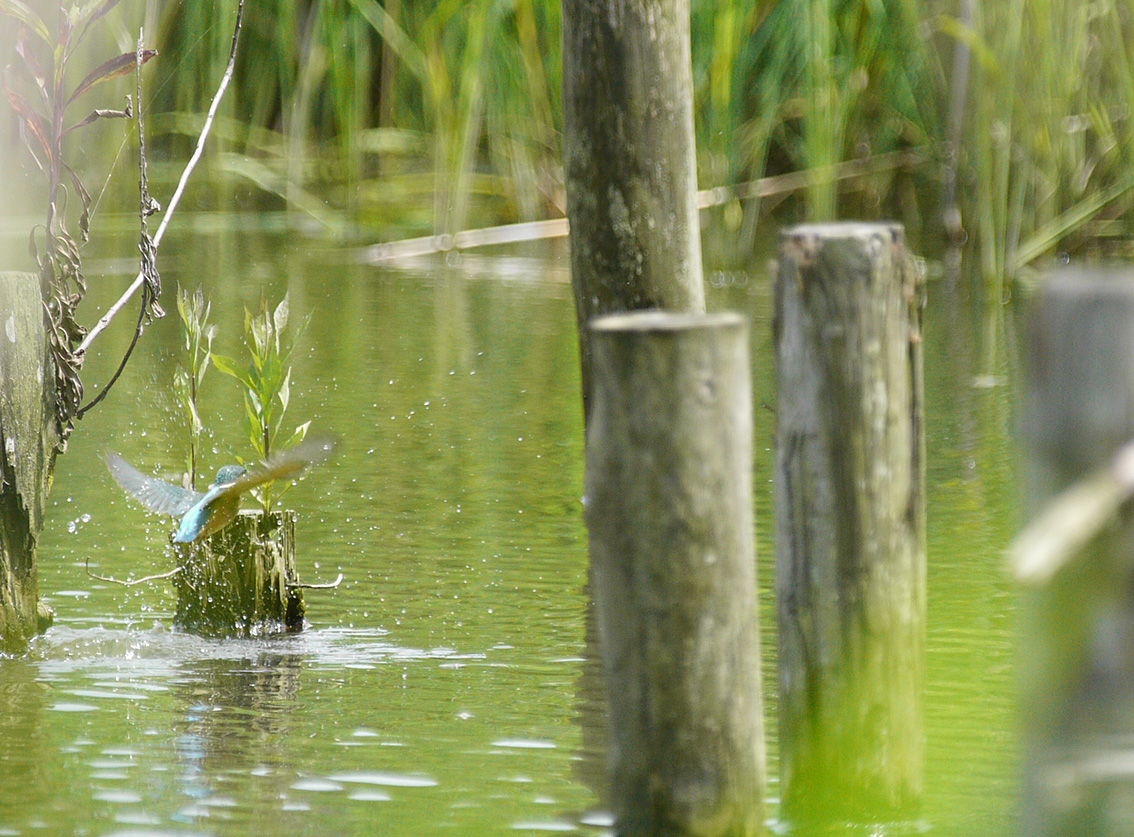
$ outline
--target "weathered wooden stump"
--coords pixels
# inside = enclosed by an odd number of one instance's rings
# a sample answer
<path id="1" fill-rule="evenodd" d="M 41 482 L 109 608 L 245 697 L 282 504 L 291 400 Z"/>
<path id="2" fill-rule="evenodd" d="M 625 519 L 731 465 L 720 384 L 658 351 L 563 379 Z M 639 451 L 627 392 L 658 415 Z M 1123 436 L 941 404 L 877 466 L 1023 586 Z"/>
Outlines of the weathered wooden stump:
<path id="1" fill-rule="evenodd" d="M 261 636 L 302 630 L 305 608 L 295 563 L 295 511 L 278 511 L 266 516 L 259 510 L 244 510 L 229 526 L 201 542 L 174 545 L 181 571 L 173 576 L 178 598 L 175 625 L 184 630 L 207 637 L 238 637 Z"/>
<path id="2" fill-rule="evenodd" d="M 776 480 L 776 587 L 779 633 L 781 793 L 784 819 L 791 823 L 876 822 L 908 815 L 921 797 L 924 741 L 922 710 L 925 616 L 925 475 L 921 345 L 919 331 L 922 287 L 905 248 L 901 226 L 882 224 L 803 225 L 783 232 L 775 295 L 777 399 Z"/>
<path id="3" fill-rule="evenodd" d="M 611 730 L 612 797 L 619 835 L 747 835 L 763 833 L 764 750 L 751 482 L 751 404 L 746 322 L 736 314 L 680 315 L 652 312 L 603 317 L 592 322 L 593 400 L 587 434 L 586 518 Z"/>
<path id="4" fill-rule="evenodd" d="M 0 651 L 20 651 L 31 636 L 48 627 L 52 612 L 38 602 L 36 547 L 44 519 L 58 441 L 55 407 L 54 366 L 47 337 L 39 278 L 35 273 L 0 273 Z"/>
<path id="5" fill-rule="evenodd" d="M 1021 610 L 1021 645 L 1023 777 L 1020 834 L 1113 837 L 1134 833 L 1134 564 L 1134 511 L 1127 502 L 1084 548 L 1025 592 Z M 1023 425 L 1028 454 L 1025 464 L 1028 504 L 1034 512 L 1059 493 L 1099 468 L 1105 476 L 1118 449 L 1134 437 L 1134 270 L 1068 269 L 1052 277 L 1037 293 L 1028 334 L 1028 377 L 1023 408 Z M 1089 506 L 1093 492 L 1076 498 Z"/>
<path id="6" fill-rule="evenodd" d="M 563 5 L 564 172 L 571 237 L 572 278 L 580 340 L 584 408 L 589 397 L 590 351 L 586 326 L 595 316 L 650 308 L 697 313 L 704 311 L 701 250 L 696 193 L 697 163 L 694 132 L 689 0 L 567 0 Z"/>

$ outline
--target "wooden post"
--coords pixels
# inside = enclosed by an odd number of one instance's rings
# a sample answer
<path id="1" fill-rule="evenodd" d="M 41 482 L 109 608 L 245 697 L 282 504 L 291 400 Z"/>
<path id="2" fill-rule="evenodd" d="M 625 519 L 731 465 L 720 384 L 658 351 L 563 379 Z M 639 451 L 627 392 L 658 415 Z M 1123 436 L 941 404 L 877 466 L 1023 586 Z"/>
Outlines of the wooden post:
<path id="1" fill-rule="evenodd" d="M 1022 744 L 1023 799 L 1020 809 L 1020 834 L 1105 837 L 1131 834 L 1134 827 L 1134 772 L 1130 746 L 1134 735 L 1134 523 L 1134 511 L 1128 502 L 1091 542 L 1043 585 L 1025 592 L 1021 609 Z M 1033 305 L 1026 359 L 1029 372 L 1023 407 L 1028 505 L 1035 511 L 1050 498 L 1097 468 L 1107 468 L 1119 447 L 1134 438 L 1134 270 L 1064 269 L 1041 288 Z"/>
<path id="2" fill-rule="evenodd" d="M 174 625 L 193 633 L 213 637 L 263 636 L 302 629 L 305 607 L 295 563 L 295 511 L 287 510 L 274 512 L 268 516 L 257 510 L 245 510 L 226 528 L 199 543 L 174 545 L 181 571 L 173 578 L 179 596 Z"/>
<path id="3" fill-rule="evenodd" d="M 924 736 L 921 699 L 924 665 L 925 599 L 925 475 L 920 316 L 922 288 L 897 224 L 823 224 L 794 227 L 783 234 L 775 294 L 774 330 L 777 382 L 776 496 L 776 587 L 779 633 L 781 789 L 784 819 L 791 823 L 876 822 L 908 815 L 922 794 Z"/>
<path id="4" fill-rule="evenodd" d="M 580 338 L 584 408 L 589 397 L 590 353 L 586 324 L 597 315 L 655 307 L 671 311 L 704 312 L 704 299 L 697 206 L 689 0 L 564 0 L 563 11 L 564 156 L 567 200 L 571 231 L 572 273 Z"/>
<path id="5" fill-rule="evenodd" d="M 587 434 L 586 515 L 599 631 L 608 694 L 616 833 L 623 835 L 750 835 L 763 833 L 764 752 L 751 483 L 751 404 L 746 322 L 736 314 L 682 315 L 648 312 L 600 318 L 591 324 L 594 370 L 592 415 Z"/>
<path id="6" fill-rule="evenodd" d="M 38 275 L 30 273 L 0 273 L 0 651 L 19 652 L 32 635 L 46 628 L 51 622 L 51 612 L 38 601 L 36 546 L 43 524 L 58 440 L 55 412 L 54 368 L 45 328 L 43 304 Z"/>

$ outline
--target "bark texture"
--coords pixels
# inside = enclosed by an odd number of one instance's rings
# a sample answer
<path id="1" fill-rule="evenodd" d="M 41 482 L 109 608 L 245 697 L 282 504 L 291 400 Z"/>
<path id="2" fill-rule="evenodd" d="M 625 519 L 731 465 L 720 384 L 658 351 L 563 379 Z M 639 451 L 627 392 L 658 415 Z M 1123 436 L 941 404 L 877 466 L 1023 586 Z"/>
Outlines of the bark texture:
<path id="1" fill-rule="evenodd" d="M 298 582 L 295 558 L 295 511 L 285 510 L 266 515 L 257 510 L 245 510 L 226 528 L 198 543 L 175 545 L 181 571 L 173 577 L 179 598 L 174 622 L 180 628 L 202 636 L 219 637 L 261 636 L 302 630 L 306 606 Z"/>
<path id="2" fill-rule="evenodd" d="M 922 796 L 924 737 L 922 713 L 925 619 L 925 477 L 920 320 L 922 289 L 899 226 L 882 224 L 826 224 L 795 227 L 783 233 L 775 294 L 777 398 L 776 481 L 776 590 L 779 632 L 781 780 L 784 818 L 790 822 L 878 822 L 908 815 Z"/>
<path id="3" fill-rule="evenodd" d="M 50 624 L 52 614 L 38 602 L 36 547 L 42 529 L 58 442 L 55 414 L 54 370 L 47 337 L 39 278 L 35 273 L 0 273 L 0 651 L 18 652 L 24 648 L 29 638 Z"/>
<path id="4" fill-rule="evenodd" d="M 597 315 L 653 308 L 684 312 L 704 312 L 704 299 L 696 193 L 696 158 L 693 125 L 693 99 L 688 0 L 565 0 L 563 10 L 564 67 L 565 175 L 571 234 L 572 271 L 582 358 L 584 405 L 589 397 L 590 353 L 586 324 Z"/>
<path id="5" fill-rule="evenodd" d="M 619 835 L 751 835 L 764 833 L 764 752 L 751 473 L 751 405 L 747 326 L 739 315 L 679 315 L 656 312 L 603 317 L 593 322 L 594 400 L 587 436 L 586 510 L 597 617 L 609 706 L 613 806 Z"/>

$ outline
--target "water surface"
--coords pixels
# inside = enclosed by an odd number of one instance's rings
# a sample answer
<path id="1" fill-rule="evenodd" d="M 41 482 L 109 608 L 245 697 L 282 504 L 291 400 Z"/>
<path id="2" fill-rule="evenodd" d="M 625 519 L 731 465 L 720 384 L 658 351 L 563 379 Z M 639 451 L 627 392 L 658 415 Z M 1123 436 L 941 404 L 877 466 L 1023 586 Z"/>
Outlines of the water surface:
<path id="1" fill-rule="evenodd" d="M 581 519 L 583 449 L 573 308 L 563 245 L 379 268 L 357 264 L 340 251 L 284 233 L 222 231 L 169 237 L 162 253 L 166 309 L 174 313 L 172 288 L 202 284 L 212 299 L 218 352 L 240 357 L 243 309 L 290 294 L 294 320 L 312 317 L 294 360 L 288 427 L 306 420 L 345 439 L 337 459 L 312 473 L 284 498 L 300 512 L 298 568 L 307 582 L 346 576 L 338 590 L 307 592 L 309 630 L 281 639 L 207 641 L 171 630 L 175 599 L 168 581 L 122 587 L 91 579 L 84 569 L 125 579 L 169 570 L 168 523 L 127 501 L 100 462 L 113 449 L 143 470 L 171 476 L 181 468 L 185 434 L 169 386 L 181 349 L 176 314 L 150 326 L 116 391 L 81 422 L 59 464 L 40 553 L 40 591 L 58 614 L 56 625 L 22 658 L 0 660 L 0 834 L 261 834 L 267 828 L 298 834 L 603 833 L 600 689 L 588 660 L 585 533 Z M 1013 593 L 1002 569 L 1001 550 L 1015 525 L 1007 387 L 973 390 L 964 334 L 935 289 L 927 332 L 930 468 L 927 800 L 923 826 L 932 834 L 988 835 L 1008 831 L 1013 789 Z M 773 381 L 767 269 L 759 262 L 749 269 L 709 273 L 710 306 L 739 310 L 752 317 L 756 499 L 773 806 L 775 814 L 774 632 L 770 530 Z M 211 432 L 206 470 L 247 454 L 239 389 L 214 371 L 206 381 L 201 414 Z M 133 275 L 128 239 L 87 262 L 93 289 L 84 310 L 101 311 Z M 85 377 L 92 392 L 107 378 L 129 338 L 126 315 L 96 347 Z"/>

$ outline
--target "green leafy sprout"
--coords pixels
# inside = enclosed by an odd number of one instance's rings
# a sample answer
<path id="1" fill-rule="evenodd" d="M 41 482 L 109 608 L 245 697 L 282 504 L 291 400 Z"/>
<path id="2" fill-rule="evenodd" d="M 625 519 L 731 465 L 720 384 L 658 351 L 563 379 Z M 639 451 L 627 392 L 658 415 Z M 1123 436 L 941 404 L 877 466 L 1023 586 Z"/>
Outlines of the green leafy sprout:
<path id="1" fill-rule="evenodd" d="M 183 345 L 186 351 L 187 367 L 179 365 L 174 374 L 174 391 L 187 423 L 189 444 L 186 462 L 185 488 L 195 489 L 197 473 L 200 460 L 200 441 L 204 429 L 197 407 L 198 395 L 212 357 L 212 345 L 216 332 L 216 326 L 208 323 L 211 310 L 211 302 L 206 302 L 203 290 L 199 287 L 194 291 L 178 288 L 177 307 L 182 326 Z"/>
<path id="2" fill-rule="evenodd" d="M 244 389 L 245 426 L 250 444 L 259 460 L 266 460 L 278 446 L 278 438 L 290 400 L 291 353 L 308 326 L 311 317 L 304 319 L 289 340 L 286 334 L 290 315 L 289 297 L 287 293 L 273 311 L 264 301 L 255 316 L 245 308 L 245 341 L 250 359 L 247 366 L 240 366 L 235 360 L 216 354 L 212 354 L 212 362 L 219 371 L 238 380 Z M 269 483 L 251 491 L 267 515 L 272 505 L 290 486 L 290 482 L 279 486 Z M 283 446 L 288 448 L 304 440 L 311 421 L 296 426 Z"/>

